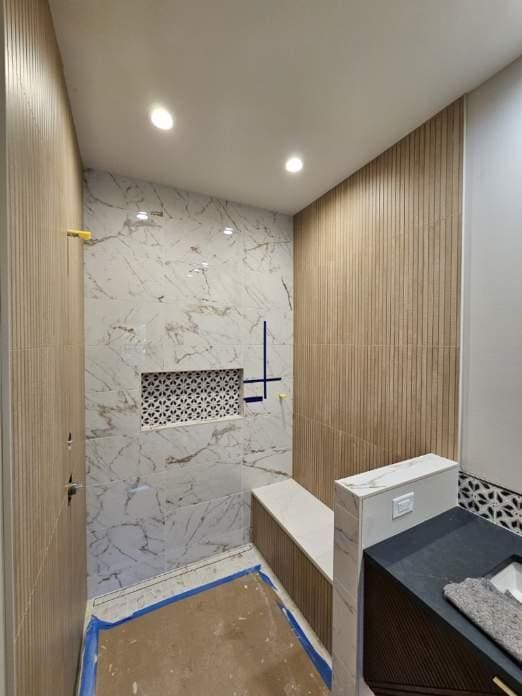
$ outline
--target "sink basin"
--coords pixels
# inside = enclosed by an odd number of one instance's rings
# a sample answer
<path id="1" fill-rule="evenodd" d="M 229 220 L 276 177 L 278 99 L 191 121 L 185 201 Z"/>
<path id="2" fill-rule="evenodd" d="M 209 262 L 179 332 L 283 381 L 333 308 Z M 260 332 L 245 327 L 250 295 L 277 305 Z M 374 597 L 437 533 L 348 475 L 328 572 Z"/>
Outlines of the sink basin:
<path id="1" fill-rule="evenodd" d="M 522 603 L 522 563 L 519 561 L 515 561 L 510 563 L 490 578 L 491 583 L 500 591 L 503 592 L 509 591 L 518 601 Z"/>

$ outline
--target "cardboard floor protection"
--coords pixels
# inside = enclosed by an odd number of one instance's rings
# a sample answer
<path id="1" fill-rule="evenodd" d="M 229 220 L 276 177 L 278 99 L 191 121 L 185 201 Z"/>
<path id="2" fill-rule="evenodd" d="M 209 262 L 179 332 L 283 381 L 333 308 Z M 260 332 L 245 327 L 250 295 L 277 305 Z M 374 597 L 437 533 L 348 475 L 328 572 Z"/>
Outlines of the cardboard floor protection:
<path id="1" fill-rule="evenodd" d="M 97 665 L 96 696 L 323 696 L 330 693 L 280 608 L 274 591 L 256 572 L 176 602 L 100 633 Z"/>

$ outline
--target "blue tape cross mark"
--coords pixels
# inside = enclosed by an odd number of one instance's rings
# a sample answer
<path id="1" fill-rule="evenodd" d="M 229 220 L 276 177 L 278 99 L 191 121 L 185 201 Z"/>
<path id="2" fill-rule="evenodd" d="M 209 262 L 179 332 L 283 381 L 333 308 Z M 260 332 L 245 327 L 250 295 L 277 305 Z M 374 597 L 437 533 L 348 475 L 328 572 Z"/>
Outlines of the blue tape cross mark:
<path id="1" fill-rule="evenodd" d="M 244 384 L 263 383 L 263 396 L 254 396 L 244 397 L 245 403 L 260 402 L 267 399 L 268 394 L 267 387 L 269 382 L 281 381 L 282 377 L 267 377 L 267 323 L 265 319 L 263 322 L 263 378 L 246 379 L 242 380 Z"/>
<path id="2" fill-rule="evenodd" d="M 263 581 L 276 591 L 278 591 L 271 579 L 261 569 L 261 564 L 252 567 L 179 594 L 139 610 L 128 617 L 115 622 L 106 622 L 94 616 L 90 619 L 84 639 L 80 690 L 78 696 L 95 696 L 98 648 L 100 630 L 108 630 L 168 605 L 253 573 L 257 573 Z M 330 690 L 332 681 L 332 670 L 328 664 L 315 649 L 293 615 L 282 603 L 278 602 L 279 607 L 289 622 L 291 627 L 326 685 Z"/>

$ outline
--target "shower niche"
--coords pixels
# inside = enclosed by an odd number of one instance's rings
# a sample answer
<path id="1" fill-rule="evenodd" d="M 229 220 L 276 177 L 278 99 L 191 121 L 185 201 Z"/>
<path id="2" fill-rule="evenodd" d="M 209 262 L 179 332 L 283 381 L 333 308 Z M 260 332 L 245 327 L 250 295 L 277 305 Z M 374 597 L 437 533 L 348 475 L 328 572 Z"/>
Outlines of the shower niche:
<path id="1" fill-rule="evenodd" d="M 141 373 L 141 430 L 147 430 L 241 417 L 243 413 L 243 400 L 242 395 L 243 369 L 222 369 L 220 370 L 209 370 Z"/>

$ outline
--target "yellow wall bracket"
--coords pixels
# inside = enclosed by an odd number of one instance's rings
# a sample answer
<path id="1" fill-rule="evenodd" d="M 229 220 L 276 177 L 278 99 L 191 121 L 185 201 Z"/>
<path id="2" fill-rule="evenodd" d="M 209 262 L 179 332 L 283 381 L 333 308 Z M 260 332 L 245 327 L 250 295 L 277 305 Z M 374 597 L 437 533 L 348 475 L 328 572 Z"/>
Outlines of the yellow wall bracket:
<path id="1" fill-rule="evenodd" d="M 79 238 L 85 241 L 90 241 L 92 237 L 92 233 L 90 231 L 70 229 L 66 231 L 69 237 L 74 237 Z"/>

